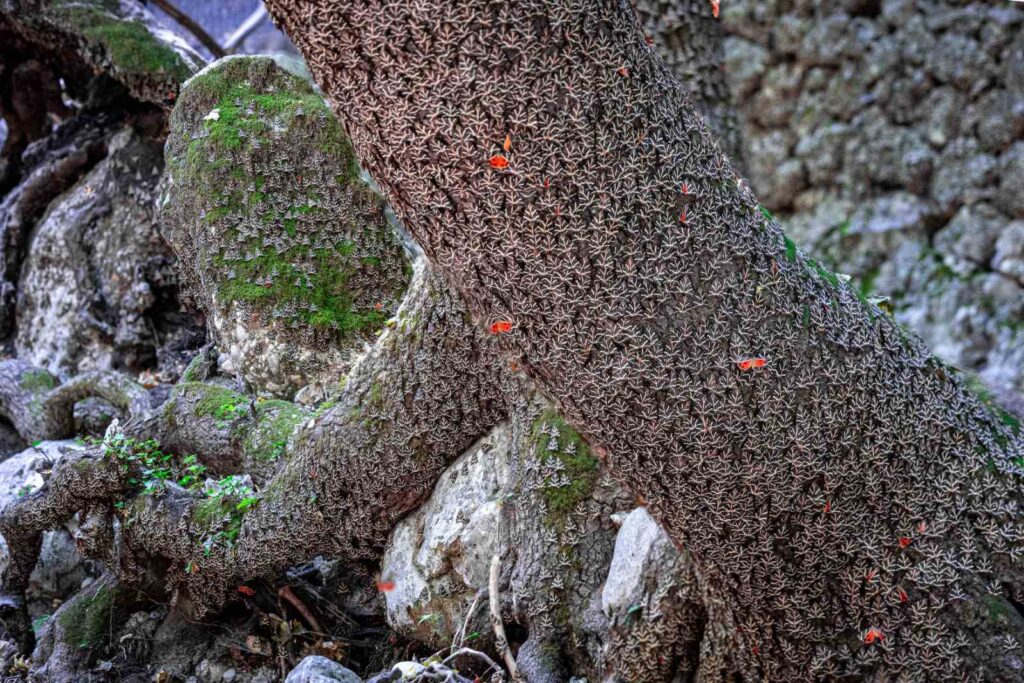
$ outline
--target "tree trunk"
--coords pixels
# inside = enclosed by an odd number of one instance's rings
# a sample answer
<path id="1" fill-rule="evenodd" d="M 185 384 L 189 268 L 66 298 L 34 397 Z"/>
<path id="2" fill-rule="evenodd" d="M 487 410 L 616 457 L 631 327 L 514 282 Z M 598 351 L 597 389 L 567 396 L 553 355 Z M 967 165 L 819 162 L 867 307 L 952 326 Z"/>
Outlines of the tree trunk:
<path id="1" fill-rule="evenodd" d="M 640 497 L 720 594 L 742 645 L 738 654 L 745 678 L 780 680 L 856 677 L 943 680 L 1021 680 L 1020 554 L 1023 529 L 1018 513 L 1021 441 L 1012 428 L 967 392 L 951 370 L 838 279 L 796 250 L 737 178 L 670 73 L 645 42 L 628 6 L 594 1 L 347 3 L 330 0 L 271 0 L 270 10 L 300 47 L 352 136 L 358 154 L 431 261 L 460 291 L 481 323 L 512 329 L 499 340 L 568 420 L 583 432 L 615 476 Z"/>

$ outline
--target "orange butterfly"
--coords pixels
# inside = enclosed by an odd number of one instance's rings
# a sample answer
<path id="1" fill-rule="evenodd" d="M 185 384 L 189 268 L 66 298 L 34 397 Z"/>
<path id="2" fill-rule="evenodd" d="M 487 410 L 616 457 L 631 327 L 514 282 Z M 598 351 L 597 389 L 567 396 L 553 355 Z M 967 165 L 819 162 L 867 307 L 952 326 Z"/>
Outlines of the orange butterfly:
<path id="1" fill-rule="evenodd" d="M 713 16 L 717 19 L 719 16 L 720 5 L 719 0 L 709 0 L 712 8 Z"/>
<path id="2" fill-rule="evenodd" d="M 742 371 L 748 371 L 752 369 L 758 369 L 762 368 L 767 364 L 767 360 L 762 357 L 755 357 L 740 360 L 737 363 L 738 368 Z"/>
<path id="3" fill-rule="evenodd" d="M 511 322 L 502 320 L 491 323 L 490 330 L 491 334 L 498 335 L 509 332 L 512 328 Z"/>
<path id="4" fill-rule="evenodd" d="M 379 591 L 386 593 L 390 592 L 394 590 L 396 586 L 395 582 L 378 579 L 376 582 L 376 586 Z"/>
<path id="5" fill-rule="evenodd" d="M 488 160 L 492 168 L 497 169 L 506 169 L 509 165 L 509 161 L 502 155 L 498 154 L 493 156 Z"/>
<path id="6" fill-rule="evenodd" d="M 863 640 L 865 644 L 869 645 L 877 641 L 882 641 L 885 637 L 883 632 L 879 629 L 875 627 L 870 627 L 865 633 Z"/>
<path id="7" fill-rule="evenodd" d="M 242 594 L 248 596 L 253 596 L 256 592 L 253 588 L 243 585 L 237 586 L 237 591 Z"/>

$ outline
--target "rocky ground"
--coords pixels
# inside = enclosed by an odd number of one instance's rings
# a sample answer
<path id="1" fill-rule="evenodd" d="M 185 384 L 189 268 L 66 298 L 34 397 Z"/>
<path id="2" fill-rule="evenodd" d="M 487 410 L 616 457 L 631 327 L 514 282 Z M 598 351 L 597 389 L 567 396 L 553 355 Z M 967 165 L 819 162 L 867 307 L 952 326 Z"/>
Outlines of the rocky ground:
<path id="1" fill-rule="evenodd" d="M 61 459 L 74 458 L 142 402 L 147 412 L 187 414 L 247 464 L 232 486 L 259 488 L 284 460 L 285 445 L 299 426 L 329 407 L 370 342 L 391 327 L 419 258 L 357 167 L 330 111 L 308 83 L 268 59 L 231 58 L 201 72 L 204 59 L 132 1 L 93 1 L 70 10 L 59 2 L 37 15 L 0 8 L 0 72 L 0 194 L 0 404 L 0 508 L 44 488 Z M 544 402 L 524 391 L 520 405 L 450 465 L 427 502 L 393 528 L 380 566 L 367 568 L 324 557 L 292 568 L 276 580 L 239 585 L 237 598 L 211 623 L 184 622 L 163 600 L 125 592 L 98 563 L 84 558 L 92 518 L 84 514 L 46 535 L 26 599 L 36 651 L 24 658 L 13 641 L 0 643 L 3 672 L 32 680 L 87 680 L 216 682 L 442 680 L 507 677 L 488 604 L 493 572 L 507 635 L 529 680 L 681 681 L 715 660 L 714 640 L 693 631 L 695 609 L 704 609 L 699 573 L 646 513 L 604 474 L 579 437 Z M 741 169 L 796 242 L 858 282 L 865 296 L 889 298 L 896 317 L 1008 407 L 1024 401 L 1024 11 L 1004 4 L 852 0 L 834 3 L 737 1 L 723 5 L 725 73 L 735 108 Z M 241 444 L 228 427 L 252 411 L 256 427 Z M 29 97 L 14 87 L 29 78 L 40 84 Z"/>

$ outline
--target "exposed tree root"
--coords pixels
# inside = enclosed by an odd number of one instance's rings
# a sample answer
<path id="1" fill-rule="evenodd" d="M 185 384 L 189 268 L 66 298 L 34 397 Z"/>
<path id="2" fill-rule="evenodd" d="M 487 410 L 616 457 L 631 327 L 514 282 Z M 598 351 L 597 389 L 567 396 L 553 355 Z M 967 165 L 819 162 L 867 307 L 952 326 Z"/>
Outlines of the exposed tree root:
<path id="1" fill-rule="evenodd" d="M 13 359 L 0 362 L 0 416 L 8 419 L 21 437 L 27 441 L 68 438 L 74 434 L 74 405 L 84 399 L 94 397 L 103 399 L 123 412 L 124 416 L 143 417 L 149 412 L 150 404 L 148 393 L 130 377 L 116 371 L 90 371 L 58 386 L 58 379 L 46 370 L 22 360 Z"/>
<path id="2" fill-rule="evenodd" d="M 83 550 L 108 562 L 118 578 L 127 585 L 152 587 L 160 583 L 172 600 L 192 615 L 201 616 L 220 606 L 238 582 L 270 575 L 318 554 L 338 555 L 352 561 L 378 558 L 393 524 L 427 497 L 446 466 L 506 413 L 505 396 L 513 392 L 510 381 L 487 341 L 471 323 L 460 301 L 437 279 L 421 271 L 393 330 L 389 330 L 354 370 L 338 403 L 303 423 L 288 439 L 276 474 L 259 493 L 207 492 L 162 480 L 156 488 L 140 490 L 145 465 L 125 455 L 132 447 L 122 435 L 58 463 L 45 487 L 8 507 L 0 516 L 0 528 L 12 553 L 3 586 L 9 608 L 5 626 L 23 633 L 26 627 L 22 595 L 38 556 L 42 532 L 59 525 L 78 512 L 87 511 Z M 218 438 L 204 440 L 203 462 L 213 470 L 230 471 L 253 456 L 251 434 L 261 428 L 260 407 L 239 394 L 215 385 L 187 382 L 178 386 L 168 405 L 156 415 L 128 423 L 124 432 L 140 439 L 159 433 L 178 445 L 194 445 L 188 438 L 209 427 Z M 65 390 L 29 395 L 67 407 L 89 387 L 118 388 L 122 405 L 134 405 L 133 392 L 118 383 L 83 382 Z M 19 378 L 31 370 L 16 362 L 1 367 Z M 43 421 L 38 433 L 59 434 L 58 423 Z M 236 503 L 250 495 L 259 502 L 247 503 L 244 514 L 236 514 Z M 7 403 L 19 404 L 27 397 L 21 391 Z"/>

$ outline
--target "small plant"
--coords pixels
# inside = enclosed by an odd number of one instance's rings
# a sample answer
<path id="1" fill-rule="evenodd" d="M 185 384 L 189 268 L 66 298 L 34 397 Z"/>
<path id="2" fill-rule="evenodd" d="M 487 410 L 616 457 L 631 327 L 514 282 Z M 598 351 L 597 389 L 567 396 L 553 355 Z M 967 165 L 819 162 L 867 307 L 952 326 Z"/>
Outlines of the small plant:
<path id="1" fill-rule="evenodd" d="M 178 484 L 185 488 L 192 488 L 200 484 L 207 469 L 205 466 L 197 462 L 197 456 L 193 455 L 184 456 L 182 463 L 184 468 L 185 474 L 178 479 Z"/>
<path id="2" fill-rule="evenodd" d="M 257 504 L 259 500 L 252 488 L 242 483 L 241 479 L 233 474 L 207 485 L 204 491 L 205 500 L 197 505 L 194 515 L 197 521 L 207 526 L 207 532 L 203 541 L 204 554 L 209 555 L 215 545 L 221 544 L 231 547 L 237 538 L 245 514 Z"/>

